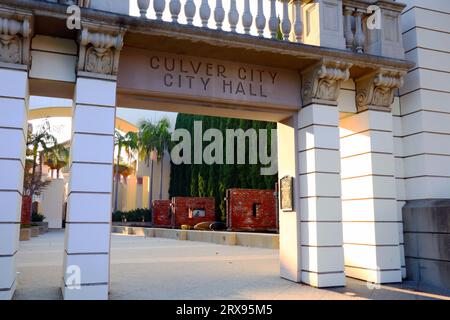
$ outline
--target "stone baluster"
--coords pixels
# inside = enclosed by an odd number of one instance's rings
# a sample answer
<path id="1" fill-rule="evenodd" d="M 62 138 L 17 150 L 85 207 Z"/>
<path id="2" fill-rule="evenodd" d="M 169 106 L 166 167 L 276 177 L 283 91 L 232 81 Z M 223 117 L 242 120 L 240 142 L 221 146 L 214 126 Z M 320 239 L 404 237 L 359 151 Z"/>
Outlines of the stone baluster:
<path id="1" fill-rule="evenodd" d="M 348 51 L 353 51 L 354 47 L 354 43 L 355 37 L 352 28 L 352 23 L 354 8 L 349 7 L 345 7 L 344 10 L 344 35 L 346 43 L 346 47 Z"/>
<path id="2" fill-rule="evenodd" d="M 292 3 L 294 11 L 294 18 L 293 29 L 295 40 L 296 42 L 300 42 L 302 41 L 303 31 L 303 24 L 301 16 L 301 0 L 294 0 Z"/>
<path id="3" fill-rule="evenodd" d="M 165 9 L 166 3 L 166 1 L 164 0 L 153 0 L 153 7 L 156 15 L 156 19 L 158 20 L 162 20 L 163 13 Z"/>
<path id="4" fill-rule="evenodd" d="M 202 0 L 200 8 L 200 16 L 202 24 L 202 27 L 208 27 L 208 22 L 210 18 L 211 14 L 211 9 L 209 5 L 208 0 Z"/>
<path id="5" fill-rule="evenodd" d="M 283 40 L 288 41 L 289 39 L 290 34 L 292 25 L 291 26 L 291 22 L 289 18 L 289 9 L 288 5 L 290 0 L 279 0 L 282 2 L 283 6 L 283 17 L 281 23 L 281 29 L 283 36 Z"/>
<path id="6" fill-rule="evenodd" d="M 196 11 L 196 6 L 193 0 L 186 0 L 185 6 L 184 7 L 185 15 L 187 20 L 187 24 L 189 25 L 193 25 L 193 21 Z"/>
<path id="7" fill-rule="evenodd" d="M 278 31 L 279 23 L 276 10 L 276 0 L 270 0 L 271 4 L 270 5 L 270 11 L 269 28 L 271 34 L 271 38 L 276 40 Z"/>
<path id="8" fill-rule="evenodd" d="M 141 16 L 141 18 L 146 18 L 148 9 L 149 9 L 150 1 L 151 0 L 138 0 L 137 4 L 138 4 L 139 11 Z"/>
<path id="9" fill-rule="evenodd" d="M 177 23 L 178 23 L 178 18 L 181 11 L 181 4 L 180 0 L 171 0 L 169 4 L 169 9 L 171 14 L 172 20 L 172 22 Z"/>
<path id="10" fill-rule="evenodd" d="M 355 15 L 355 38 L 354 36 L 355 48 L 357 53 L 363 53 L 363 51 L 365 40 L 365 35 L 362 28 L 362 18 L 365 13 L 365 12 L 360 10 L 356 10 Z"/>
<path id="11" fill-rule="evenodd" d="M 255 19 L 256 29 L 257 27 L 258 36 L 263 37 L 266 24 L 266 18 L 264 13 L 263 0 L 258 0 L 258 11 Z"/>
<path id="12" fill-rule="evenodd" d="M 236 0 L 230 0 L 230 9 L 228 15 L 228 21 L 230 25 L 230 28 L 232 32 L 236 32 L 236 28 L 237 24 L 239 21 L 239 13 L 236 6 Z"/>
<path id="13" fill-rule="evenodd" d="M 216 0 L 216 6 L 214 12 L 214 17 L 216 25 L 217 30 L 222 30 L 223 22 L 225 18 L 225 9 L 224 11 L 222 0 Z"/>
<path id="14" fill-rule="evenodd" d="M 244 29 L 245 34 L 250 34 L 251 27 L 253 22 L 253 17 L 251 13 L 250 7 L 249 0 L 245 0 L 244 8 L 244 12 L 242 16 L 242 22 Z"/>

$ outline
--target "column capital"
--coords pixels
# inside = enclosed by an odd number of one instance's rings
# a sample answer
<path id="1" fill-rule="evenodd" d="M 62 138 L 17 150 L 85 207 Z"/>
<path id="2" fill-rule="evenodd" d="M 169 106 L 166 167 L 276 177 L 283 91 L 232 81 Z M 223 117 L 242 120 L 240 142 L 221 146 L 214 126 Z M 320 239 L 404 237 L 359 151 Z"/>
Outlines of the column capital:
<path id="1" fill-rule="evenodd" d="M 17 65 L 24 65 L 28 66 L 30 63 L 30 42 L 32 35 L 32 15 L 25 12 L 14 12 L 4 9 L 6 10 L 0 10 L 0 64 Z"/>
<path id="2" fill-rule="evenodd" d="M 119 62 L 120 52 L 123 47 L 123 41 L 125 30 L 120 28 L 115 28 L 101 27 L 84 23 L 79 36 L 79 41 L 80 47 L 78 67 L 78 74 L 83 74 L 99 78 L 115 78 L 117 75 Z"/>
<path id="3" fill-rule="evenodd" d="M 315 102 L 320 103 L 337 105 L 337 101 L 342 82 L 348 80 L 350 76 L 350 72 L 349 70 L 352 65 L 346 62 L 333 61 L 329 60 L 322 60 L 322 61 L 302 71 L 302 103 L 304 107 Z"/>
<path id="4" fill-rule="evenodd" d="M 394 98 L 395 90 L 399 88 L 403 85 L 403 77 L 406 73 L 402 71 L 383 69 L 378 70 L 355 80 L 356 86 L 356 103 L 358 111 L 359 112 L 367 110 L 380 110 L 390 112 L 392 103 L 394 102 Z"/>

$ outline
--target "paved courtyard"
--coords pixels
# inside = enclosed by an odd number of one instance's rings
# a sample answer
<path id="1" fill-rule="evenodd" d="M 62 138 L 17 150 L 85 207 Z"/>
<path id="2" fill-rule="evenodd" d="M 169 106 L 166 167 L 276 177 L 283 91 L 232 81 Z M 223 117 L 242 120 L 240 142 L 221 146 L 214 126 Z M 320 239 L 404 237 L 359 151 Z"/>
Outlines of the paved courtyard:
<path id="1" fill-rule="evenodd" d="M 348 279 L 346 288 L 326 289 L 318 289 L 281 279 L 278 274 L 278 250 L 262 249 L 163 239 L 113 235 L 112 240 L 111 271 L 111 299 L 266 299 L 270 300 L 277 299 L 449 299 L 450 292 L 438 291 L 427 288 L 417 288 L 413 283 L 375 288 L 369 288 L 365 282 Z M 27 242 L 21 242 L 18 257 L 18 283 L 15 299 L 62 299 L 59 287 L 62 274 L 62 265 L 64 241 L 64 231 L 53 231 Z M 418 291 L 418 289 L 427 291 L 427 293 Z"/>

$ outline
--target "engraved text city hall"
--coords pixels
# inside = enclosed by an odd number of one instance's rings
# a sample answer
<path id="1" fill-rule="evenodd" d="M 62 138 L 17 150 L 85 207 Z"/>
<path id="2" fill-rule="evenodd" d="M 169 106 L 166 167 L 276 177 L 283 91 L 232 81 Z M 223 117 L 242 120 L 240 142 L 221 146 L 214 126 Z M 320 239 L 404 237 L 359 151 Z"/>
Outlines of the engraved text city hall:
<path id="1" fill-rule="evenodd" d="M 166 87 L 177 87 L 181 89 L 199 90 L 208 91 L 214 81 L 223 94 L 249 96 L 267 98 L 268 94 L 266 88 L 267 85 L 275 85 L 278 74 L 276 71 L 263 70 L 244 66 L 240 66 L 237 68 L 228 68 L 224 64 L 199 61 L 194 61 L 190 59 L 167 57 L 162 57 L 155 55 L 150 57 L 150 69 L 164 72 L 160 83 Z"/>

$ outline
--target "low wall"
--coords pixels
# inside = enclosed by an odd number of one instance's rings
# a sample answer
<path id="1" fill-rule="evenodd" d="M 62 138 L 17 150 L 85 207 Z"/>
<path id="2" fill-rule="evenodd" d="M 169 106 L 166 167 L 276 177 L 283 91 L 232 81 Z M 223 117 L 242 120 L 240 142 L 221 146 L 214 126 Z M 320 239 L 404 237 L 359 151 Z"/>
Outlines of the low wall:
<path id="1" fill-rule="evenodd" d="M 236 232 L 225 232 L 207 231 L 185 230 L 173 229 L 151 228 L 116 226 L 112 226 L 112 232 L 117 234 L 141 236 L 148 237 L 165 238 L 177 240 L 182 240 L 213 243 L 223 245 L 234 245 L 250 247 L 273 249 L 279 249 L 279 234 L 273 234 L 250 233 Z"/>
<path id="2" fill-rule="evenodd" d="M 418 200 L 407 202 L 403 209 L 405 252 L 407 275 L 409 280 L 417 281 L 423 284 L 450 289 L 450 200 Z"/>

